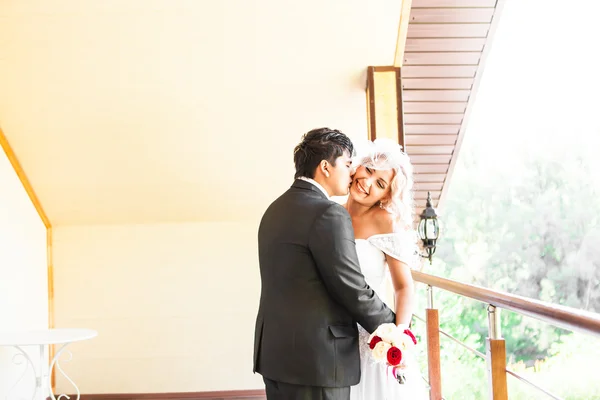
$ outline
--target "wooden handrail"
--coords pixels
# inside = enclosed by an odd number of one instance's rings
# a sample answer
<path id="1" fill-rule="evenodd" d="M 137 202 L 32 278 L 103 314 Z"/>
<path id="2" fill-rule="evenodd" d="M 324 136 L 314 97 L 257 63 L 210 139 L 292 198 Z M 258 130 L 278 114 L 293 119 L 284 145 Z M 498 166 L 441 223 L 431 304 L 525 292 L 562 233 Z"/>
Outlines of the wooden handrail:
<path id="1" fill-rule="evenodd" d="M 412 270 L 412 278 L 416 281 L 489 304 L 525 315 L 565 329 L 594 335 L 600 338 L 600 314 L 593 313 L 573 308 L 549 303 L 503 292 L 497 291 L 474 285 L 462 283 Z"/>

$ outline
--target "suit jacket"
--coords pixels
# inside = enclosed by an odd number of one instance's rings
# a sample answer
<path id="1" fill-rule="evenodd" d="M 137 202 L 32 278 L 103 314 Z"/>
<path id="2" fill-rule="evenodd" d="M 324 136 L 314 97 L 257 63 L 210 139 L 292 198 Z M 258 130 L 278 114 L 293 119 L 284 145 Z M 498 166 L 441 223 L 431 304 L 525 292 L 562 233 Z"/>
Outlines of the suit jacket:
<path id="1" fill-rule="evenodd" d="M 258 235 L 261 282 L 261 296 L 255 331 L 254 358 L 254 371 L 272 380 L 300 385 L 328 387 L 344 387 L 358 384 L 360 377 L 360 366 L 357 322 L 369 332 L 374 331 L 380 324 L 395 321 L 395 315 L 367 284 L 361 272 L 356 252 L 354 233 L 349 214 L 342 206 L 330 200 L 314 185 L 302 180 L 296 180 L 290 189 L 270 205 L 261 221 Z"/>

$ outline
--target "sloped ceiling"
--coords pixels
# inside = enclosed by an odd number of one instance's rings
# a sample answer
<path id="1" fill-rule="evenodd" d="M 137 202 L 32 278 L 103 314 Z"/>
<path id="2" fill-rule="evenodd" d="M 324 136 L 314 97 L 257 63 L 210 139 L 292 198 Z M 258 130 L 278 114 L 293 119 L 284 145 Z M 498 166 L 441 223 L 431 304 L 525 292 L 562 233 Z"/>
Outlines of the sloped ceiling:
<path id="1" fill-rule="evenodd" d="M 304 132 L 315 127 L 326 126 L 342 129 L 354 139 L 366 137 L 365 72 L 368 65 L 393 65 L 401 6 L 401 1 L 383 0 L 296 1 L 262 0 L 185 1 L 181 0 L 5 0 L 0 2 L 0 125 L 28 177 L 53 225 L 112 223 L 139 223 L 257 219 L 271 201 L 293 182 L 292 149 Z"/>

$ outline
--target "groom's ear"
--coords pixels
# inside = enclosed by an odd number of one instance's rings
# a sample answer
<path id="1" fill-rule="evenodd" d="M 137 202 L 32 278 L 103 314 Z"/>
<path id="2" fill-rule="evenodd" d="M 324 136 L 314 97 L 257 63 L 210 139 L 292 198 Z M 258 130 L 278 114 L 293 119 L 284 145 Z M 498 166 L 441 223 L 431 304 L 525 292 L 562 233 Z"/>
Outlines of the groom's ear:
<path id="1" fill-rule="evenodd" d="M 318 167 L 319 171 L 320 169 L 322 173 L 325 177 L 329 177 L 330 173 L 329 169 L 330 165 L 328 161 L 327 160 L 323 160 L 319 163 Z"/>

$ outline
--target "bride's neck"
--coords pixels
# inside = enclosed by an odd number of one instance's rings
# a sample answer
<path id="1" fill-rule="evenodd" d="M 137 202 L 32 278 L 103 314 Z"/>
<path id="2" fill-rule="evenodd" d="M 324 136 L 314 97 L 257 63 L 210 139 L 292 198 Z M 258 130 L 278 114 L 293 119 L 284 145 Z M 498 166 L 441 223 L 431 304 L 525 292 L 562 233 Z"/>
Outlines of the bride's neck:
<path id="1" fill-rule="evenodd" d="M 348 212 L 352 218 L 361 217 L 368 213 L 370 209 L 370 207 L 365 206 L 358 203 L 353 200 L 351 196 L 348 196 L 348 198 L 347 202 L 345 206 Z"/>

